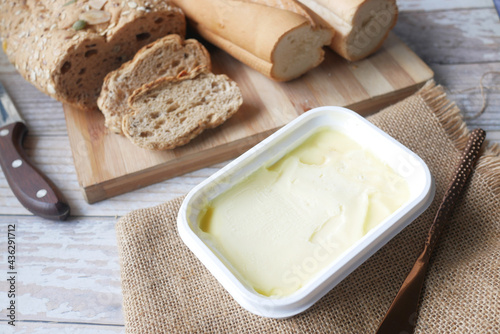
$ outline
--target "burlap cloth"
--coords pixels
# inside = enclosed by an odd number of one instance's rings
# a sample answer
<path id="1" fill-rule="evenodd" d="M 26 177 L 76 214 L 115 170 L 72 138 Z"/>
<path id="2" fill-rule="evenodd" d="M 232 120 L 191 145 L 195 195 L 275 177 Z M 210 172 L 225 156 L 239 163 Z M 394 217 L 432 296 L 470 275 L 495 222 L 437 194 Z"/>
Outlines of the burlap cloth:
<path id="1" fill-rule="evenodd" d="M 126 333 L 374 333 L 377 327 L 422 248 L 431 222 L 465 145 L 468 132 L 457 108 L 447 100 L 442 88 L 430 82 L 415 95 L 370 117 L 369 120 L 418 154 L 428 165 L 435 179 L 437 188 L 435 200 L 428 210 L 306 312 L 288 319 L 276 320 L 253 315 L 238 305 L 181 241 L 177 233 L 176 218 L 182 197 L 152 208 L 137 210 L 123 217 L 116 225 L 120 258 Z M 484 152 L 467 187 L 434 252 L 423 291 L 415 333 L 500 333 L 500 149 L 495 145 Z"/>

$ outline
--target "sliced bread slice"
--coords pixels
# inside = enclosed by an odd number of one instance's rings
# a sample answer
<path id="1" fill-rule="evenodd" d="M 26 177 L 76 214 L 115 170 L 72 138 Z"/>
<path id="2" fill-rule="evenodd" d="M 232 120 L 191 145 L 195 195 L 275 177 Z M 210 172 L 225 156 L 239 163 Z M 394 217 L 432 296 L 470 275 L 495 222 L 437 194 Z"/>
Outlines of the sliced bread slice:
<path id="1" fill-rule="evenodd" d="M 128 98 L 137 89 L 143 85 L 162 77 L 174 77 L 184 71 L 189 72 L 200 66 L 210 69 L 211 65 L 210 56 L 208 52 L 202 44 L 193 39 L 184 40 L 178 35 L 173 34 L 160 39 L 146 46 L 137 52 L 134 58 L 106 76 L 98 101 L 98 106 L 105 117 L 105 125 L 114 132 L 121 133 L 122 117 L 131 111 L 127 103 Z"/>
<path id="2" fill-rule="evenodd" d="M 140 147 L 152 150 L 162 150 L 171 149 L 188 143 L 205 129 L 216 127 L 232 116 L 239 108 L 243 101 L 241 93 L 236 83 L 224 75 L 216 75 L 210 72 L 205 68 L 200 68 L 183 76 L 165 78 L 161 78 L 136 90 L 128 101 L 130 108 L 134 111 L 123 118 L 122 131 L 132 142 Z"/>

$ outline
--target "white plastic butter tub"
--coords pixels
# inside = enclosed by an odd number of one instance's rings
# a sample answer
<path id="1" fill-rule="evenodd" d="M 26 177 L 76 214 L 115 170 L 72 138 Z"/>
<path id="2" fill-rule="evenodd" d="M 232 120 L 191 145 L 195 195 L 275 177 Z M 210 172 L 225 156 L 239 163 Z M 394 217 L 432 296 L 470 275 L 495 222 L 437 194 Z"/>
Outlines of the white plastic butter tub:
<path id="1" fill-rule="evenodd" d="M 186 196 L 178 215 L 178 230 L 183 241 L 221 284 L 242 307 L 255 314 L 266 317 L 277 318 L 289 317 L 304 311 L 321 298 L 423 212 L 430 204 L 434 196 L 434 182 L 426 164 L 415 154 L 365 119 L 354 112 L 345 108 L 328 106 L 312 109 L 294 120 L 261 142 L 198 185 Z M 198 227 L 198 216 L 207 203 L 264 165 L 269 165 L 278 160 L 318 130 L 327 126 L 348 136 L 388 165 L 408 182 L 411 197 L 404 205 L 370 231 L 314 277 L 307 284 L 291 295 L 279 298 L 263 296 L 235 276 L 231 270 L 228 261 L 223 261 L 220 255 L 215 254 L 195 232 Z"/>

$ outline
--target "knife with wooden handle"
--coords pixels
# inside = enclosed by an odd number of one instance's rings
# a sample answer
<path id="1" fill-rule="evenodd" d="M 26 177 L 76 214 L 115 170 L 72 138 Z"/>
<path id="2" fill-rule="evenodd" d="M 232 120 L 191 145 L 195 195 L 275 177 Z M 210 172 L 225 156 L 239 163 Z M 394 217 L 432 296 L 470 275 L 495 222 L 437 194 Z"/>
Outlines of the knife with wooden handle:
<path id="1" fill-rule="evenodd" d="M 0 84 L 0 164 L 8 183 L 16 197 L 24 207 L 34 214 L 41 217 L 53 220 L 65 220 L 68 216 L 70 212 L 70 207 L 65 201 L 61 193 L 51 181 L 30 163 L 23 148 L 23 144 L 24 138 L 28 130 L 24 122 L 1 83 Z"/>

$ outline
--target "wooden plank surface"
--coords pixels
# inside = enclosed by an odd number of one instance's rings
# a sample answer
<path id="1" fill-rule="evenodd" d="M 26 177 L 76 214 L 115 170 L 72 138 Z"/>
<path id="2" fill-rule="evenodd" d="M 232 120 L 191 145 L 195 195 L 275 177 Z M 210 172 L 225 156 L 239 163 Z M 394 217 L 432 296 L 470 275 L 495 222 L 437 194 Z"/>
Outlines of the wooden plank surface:
<path id="1" fill-rule="evenodd" d="M 451 12 L 444 11 L 422 12 L 401 13 L 394 31 L 409 46 L 428 64 L 456 64 L 494 62 L 500 61 L 500 30 L 499 17 L 495 9 L 491 7 L 489 8 L 458 9 Z"/>
<path id="2" fill-rule="evenodd" d="M 23 236 L 18 245 L 23 256 L 19 258 L 19 264 L 30 274 L 21 278 L 19 282 L 23 287 L 22 293 L 32 295 L 35 301 L 30 305 L 22 299 L 22 308 L 29 310 L 18 317 L 18 325 L 14 329 L 6 323 L 5 287 L 4 282 L 6 271 L 4 265 L 0 266 L 0 333 L 26 333 L 51 334 L 55 333 L 106 334 L 125 332 L 122 311 L 118 301 L 122 298 L 119 284 L 118 261 L 113 227 L 117 217 L 136 209 L 154 206 L 186 193 L 193 187 L 218 170 L 228 162 L 223 162 L 91 205 L 84 200 L 78 183 L 61 104 L 45 96 L 21 78 L 0 50 L 0 77 L 30 128 L 25 144 L 28 148 L 28 156 L 61 187 L 72 208 L 72 216 L 67 223 L 57 224 L 33 216 L 20 205 L 9 188 L 2 172 L 0 174 L 0 262 L 5 263 L 6 235 L 7 225 L 13 222 L 23 224 L 21 229 Z M 421 58 L 434 70 L 437 82 L 445 85 L 449 92 L 450 98 L 458 103 L 467 116 L 482 106 L 479 91 L 479 81 L 483 74 L 489 71 L 500 71 L 500 55 L 492 60 L 483 60 L 481 53 L 492 54 L 490 45 L 476 42 L 481 38 L 498 38 L 497 30 L 500 26 L 492 1 L 474 0 L 397 0 L 401 10 L 401 21 L 395 28 L 395 33 Z M 487 138 L 500 144 L 500 76 L 485 77 L 487 84 L 498 88 L 488 90 L 488 107 L 481 117 L 466 120 L 470 128 L 480 125 L 488 129 Z M 98 255 L 107 269 L 101 275 L 109 284 L 110 294 L 101 305 L 93 304 L 88 299 L 97 299 L 97 293 L 87 289 L 82 293 L 83 281 L 96 275 L 95 250 L 104 249 Z M 62 254 L 72 241 L 80 253 L 71 252 L 73 270 L 77 269 L 80 274 L 69 273 L 68 264 Z M 436 49 L 436 45 L 443 42 L 441 32 L 449 28 L 447 48 Z M 93 319 L 89 319 L 96 306 L 103 316 Z M 45 292 L 47 282 L 51 282 L 52 295 Z M 487 8 L 489 27 L 482 23 Z M 64 302 L 55 294 L 63 292 L 65 296 Z M 46 260 L 41 259 L 36 252 L 45 253 Z M 45 273 L 45 277 L 36 277 L 36 271 Z M 98 283 L 99 289 L 103 290 L 103 285 Z M 412 19 L 413 15 L 418 15 L 418 19 Z M 438 16 L 446 19 L 435 20 Z M 92 241 L 93 236 L 98 240 Z"/>
<path id="3" fill-rule="evenodd" d="M 381 50 L 367 59 L 352 64 L 327 49 L 325 60 L 320 66 L 298 79 L 285 83 L 274 82 L 236 60 L 224 52 L 213 47 L 208 49 L 212 56 L 213 72 L 226 74 L 238 83 L 242 91 L 244 102 L 237 114 L 217 129 L 207 131 L 187 145 L 177 149 L 158 152 L 149 151 L 134 146 L 127 138 L 112 133 L 105 128 L 103 115 L 99 112 L 84 112 L 66 105 L 65 111 L 69 137 L 79 181 L 88 203 L 96 202 L 237 156 L 310 108 L 328 105 L 346 106 L 364 115 L 374 112 L 411 94 L 433 76 L 432 70 L 395 36 L 391 34 Z"/>
<path id="4" fill-rule="evenodd" d="M 14 219 L 0 216 L 0 231 L 6 236 L 7 225 L 15 225 L 16 259 L 15 263 L 16 279 L 16 317 L 21 320 L 13 333 L 36 333 L 36 328 L 30 323 L 49 322 L 60 325 L 60 329 L 69 330 L 73 325 L 75 330 L 87 327 L 89 333 L 97 327 L 108 327 L 108 331 L 122 330 L 123 318 L 121 311 L 122 298 L 121 294 L 119 265 L 117 261 L 116 237 L 114 227 L 115 219 L 109 218 L 96 219 L 92 218 L 73 219 L 66 223 L 44 221 L 36 217 L 23 217 Z M 0 307 L 10 304 L 6 292 L 9 284 L 3 277 L 0 283 Z M 7 264 L 7 253 L 3 251 L 0 254 L 0 263 Z M 5 325 L 7 318 L 2 317 L 0 326 Z M 2 250 L 6 249 L 2 237 Z M 6 333 L 1 326 L 0 333 Z"/>
<path id="5" fill-rule="evenodd" d="M 492 0 L 438 0 L 440 1 L 432 0 L 401 0 L 397 2 L 400 13 L 406 14 L 408 12 L 416 11 L 420 11 L 428 13 L 432 11 L 440 11 L 447 10 L 450 14 L 455 10 L 460 9 L 483 8 L 492 8 Z"/>

